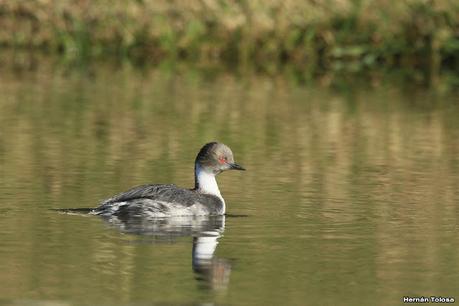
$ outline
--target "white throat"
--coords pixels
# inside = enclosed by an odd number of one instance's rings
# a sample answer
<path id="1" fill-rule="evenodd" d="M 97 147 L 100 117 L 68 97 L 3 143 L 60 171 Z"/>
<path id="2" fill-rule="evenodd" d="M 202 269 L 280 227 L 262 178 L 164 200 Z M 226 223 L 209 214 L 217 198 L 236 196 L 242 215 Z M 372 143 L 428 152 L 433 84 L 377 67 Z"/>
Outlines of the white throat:
<path id="1" fill-rule="evenodd" d="M 199 164 L 196 164 L 195 168 L 195 172 L 198 185 L 198 190 L 202 193 L 204 193 L 214 195 L 218 197 L 224 202 L 217 184 L 216 178 L 214 173 L 207 171 L 202 168 L 201 168 Z"/>

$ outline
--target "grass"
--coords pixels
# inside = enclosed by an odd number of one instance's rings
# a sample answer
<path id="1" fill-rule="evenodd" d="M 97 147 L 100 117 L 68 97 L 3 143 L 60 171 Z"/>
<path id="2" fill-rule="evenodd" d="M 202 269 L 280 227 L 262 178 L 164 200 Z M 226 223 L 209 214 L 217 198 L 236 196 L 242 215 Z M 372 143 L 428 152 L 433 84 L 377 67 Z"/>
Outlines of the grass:
<path id="1" fill-rule="evenodd" d="M 189 1 L 167 0 L 122 0 L 118 1 L 100 0 L 58 0 L 10 0 L 0 2 L 0 44 L 3 48 L 40 49 L 74 58 L 112 55 L 147 60 L 159 60 L 165 58 L 183 58 L 195 61 L 222 61 L 246 63 L 268 64 L 290 62 L 300 66 L 313 65 L 339 68 L 344 65 L 354 65 L 356 69 L 379 65 L 434 69 L 444 66 L 457 69 L 459 49 L 459 3 L 454 0 L 403 0 L 399 1 L 377 0 L 272 0 L 268 1 L 250 0 L 193 0 Z"/>

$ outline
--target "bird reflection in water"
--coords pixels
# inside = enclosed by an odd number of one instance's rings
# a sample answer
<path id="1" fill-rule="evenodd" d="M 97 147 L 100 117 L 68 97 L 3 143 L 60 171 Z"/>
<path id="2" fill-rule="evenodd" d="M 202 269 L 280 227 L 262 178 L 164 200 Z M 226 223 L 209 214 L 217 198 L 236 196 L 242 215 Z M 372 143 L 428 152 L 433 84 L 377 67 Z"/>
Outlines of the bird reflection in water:
<path id="1" fill-rule="evenodd" d="M 231 270 L 231 265 L 226 259 L 218 258 L 214 256 L 215 251 L 218 244 L 218 238 L 221 236 L 222 232 L 214 231 L 203 231 L 197 236 L 193 237 L 192 262 L 193 271 L 195 272 L 197 281 L 198 279 L 201 284 L 208 288 L 219 290 L 226 289 L 228 284 Z"/>
<path id="2" fill-rule="evenodd" d="M 229 261 L 225 259 L 215 257 L 215 252 L 220 238 L 224 232 L 225 222 L 225 216 L 186 216 L 182 217 L 156 218 L 129 218 L 125 219 L 116 217 L 102 218 L 108 223 L 124 233 L 134 234 L 152 238 L 151 242 L 166 241 L 173 242 L 180 237 L 193 237 L 192 256 L 192 268 L 201 288 L 216 290 L 220 291 L 226 289 L 228 285 L 231 271 L 231 265 Z"/>

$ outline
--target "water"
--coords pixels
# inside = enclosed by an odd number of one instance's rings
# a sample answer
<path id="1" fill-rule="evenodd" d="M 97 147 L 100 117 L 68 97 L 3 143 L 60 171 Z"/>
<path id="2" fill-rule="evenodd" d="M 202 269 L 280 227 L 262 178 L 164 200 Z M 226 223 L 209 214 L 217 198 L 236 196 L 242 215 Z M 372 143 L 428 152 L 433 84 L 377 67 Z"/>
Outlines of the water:
<path id="1" fill-rule="evenodd" d="M 232 73 L 183 67 L 142 69 L 104 64 L 79 69 L 41 62 L 31 68 L 2 68 L 0 76 L 0 303 L 7 305 L 309 305 L 401 305 L 403 296 L 452 296 L 459 300 L 459 250 L 457 230 L 459 211 L 459 106 L 456 93 L 439 79 L 430 86 L 377 75 L 362 80 L 325 75 L 313 80 L 302 80 L 289 74 L 275 77 L 250 73 Z M 232 147 L 236 159 L 249 171 L 224 173 L 219 178 L 220 188 L 226 200 L 229 216 L 221 220 L 190 220 L 152 224 L 111 224 L 94 216 L 59 214 L 51 208 L 92 208 L 102 199 L 135 185 L 151 182 L 193 186 L 193 158 L 203 143 L 217 139 Z"/>

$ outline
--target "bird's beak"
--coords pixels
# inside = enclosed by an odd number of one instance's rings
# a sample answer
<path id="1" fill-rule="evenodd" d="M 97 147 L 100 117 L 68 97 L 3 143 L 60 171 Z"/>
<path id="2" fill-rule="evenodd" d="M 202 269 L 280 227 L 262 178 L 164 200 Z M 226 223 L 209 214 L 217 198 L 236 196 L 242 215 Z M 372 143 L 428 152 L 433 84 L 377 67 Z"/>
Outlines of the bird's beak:
<path id="1" fill-rule="evenodd" d="M 240 164 L 234 163 L 230 163 L 229 166 L 230 166 L 230 170 L 243 170 L 245 171 L 246 169 L 239 165 Z"/>

